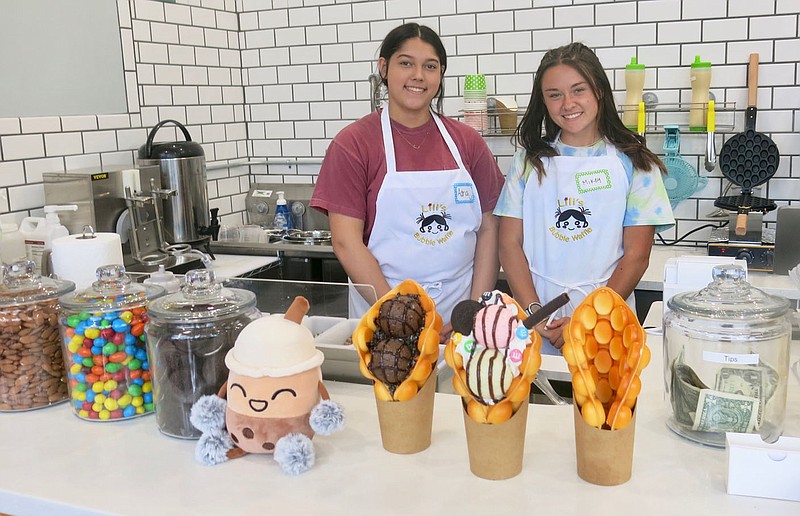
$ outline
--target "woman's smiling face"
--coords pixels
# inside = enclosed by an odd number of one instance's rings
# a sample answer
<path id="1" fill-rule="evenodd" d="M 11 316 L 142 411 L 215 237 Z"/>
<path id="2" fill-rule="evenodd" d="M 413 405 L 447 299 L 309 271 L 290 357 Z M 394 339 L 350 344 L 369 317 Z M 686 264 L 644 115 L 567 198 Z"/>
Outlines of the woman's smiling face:
<path id="1" fill-rule="evenodd" d="M 442 69 L 440 61 L 433 46 L 423 41 L 419 38 L 410 38 L 390 57 L 388 62 L 383 58 L 379 58 L 379 68 L 388 85 L 390 115 L 403 125 L 414 127 L 420 124 L 415 124 L 421 117 L 423 122 L 427 120 L 431 102 L 438 92 L 442 79 Z"/>
<path id="2" fill-rule="evenodd" d="M 563 64 L 558 64 L 546 70 L 542 78 L 542 90 L 544 101 L 549 115 L 555 124 L 561 128 L 561 141 L 566 144 L 574 146 L 590 146 L 600 138 L 598 126 L 598 116 L 599 106 L 598 101 L 587 80 L 573 67 Z"/>

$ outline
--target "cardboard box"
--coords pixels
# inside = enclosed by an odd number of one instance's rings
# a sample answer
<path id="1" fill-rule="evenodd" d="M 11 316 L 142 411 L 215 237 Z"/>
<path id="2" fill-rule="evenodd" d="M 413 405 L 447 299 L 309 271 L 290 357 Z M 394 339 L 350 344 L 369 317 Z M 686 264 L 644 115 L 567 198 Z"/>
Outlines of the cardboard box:
<path id="1" fill-rule="evenodd" d="M 782 437 L 775 443 L 765 443 L 758 434 L 726 433 L 726 447 L 728 459 L 728 469 L 727 490 L 728 494 L 780 499 L 800 502 L 800 438 Z"/>

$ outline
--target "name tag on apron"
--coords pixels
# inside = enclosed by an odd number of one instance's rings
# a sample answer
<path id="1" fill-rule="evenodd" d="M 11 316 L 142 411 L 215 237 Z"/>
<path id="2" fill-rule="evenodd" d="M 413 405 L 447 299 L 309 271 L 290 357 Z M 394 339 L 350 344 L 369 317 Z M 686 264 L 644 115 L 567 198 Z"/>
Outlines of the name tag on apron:
<path id="1" fill-rule="evenodd" d="M 602 170 L 586 171 L 577 173 L 575 178 L 577 186 L 578 192 L 583 193 L 605 189 L 609 189 L 612 188 L 610 174 L 607 169 L 600 169 Z"/>
<path id="2" fill-rule="evenodd" d="M 470 204 L 475 202 L 475 194 L 473 184 L 469 183 L 454 183 L 454 191 L 455 203 L 460 204 Z"/>

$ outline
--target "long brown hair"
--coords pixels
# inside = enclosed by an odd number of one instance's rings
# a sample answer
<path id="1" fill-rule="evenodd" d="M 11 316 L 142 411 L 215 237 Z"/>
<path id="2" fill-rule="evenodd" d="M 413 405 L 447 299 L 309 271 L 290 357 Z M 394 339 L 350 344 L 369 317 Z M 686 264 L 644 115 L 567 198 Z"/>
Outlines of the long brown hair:
<path id="1" fill-rule="evenodd" d="M 611 86 L 603 66 L 593 51 L 581 43 L 573 43 L 547 51 L 543 57 L 535 76 L 530 102 L 525 114 L 514 135 L 516 141 L 526 152 L 526 158 L 536 170 L 540 183 L 545 174 L 542 158 L 555 156 L 559 154 L 550 144 L 555 141 L 560 129 L 550 117 L 545 106 L 542 85 L 543 74 L 551 67 L 562 64 L 572 67 L 586 80 L 598 102 L 598 130 L 602 136 L 630 158 L 635 169 L 647 171 L 656 166 L 666 175 L 666 167 L 658 157 L 646 147 L 644 138 L 628 129 L 621 121 L 615 105 Z"/>

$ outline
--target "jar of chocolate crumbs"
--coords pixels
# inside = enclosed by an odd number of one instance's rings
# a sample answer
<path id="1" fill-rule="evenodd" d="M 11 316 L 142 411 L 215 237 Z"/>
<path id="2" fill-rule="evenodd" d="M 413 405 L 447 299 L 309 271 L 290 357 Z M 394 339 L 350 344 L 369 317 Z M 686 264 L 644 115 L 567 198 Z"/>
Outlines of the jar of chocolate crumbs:
<path id="1" fill-rule="evenodd" d="M 180 291 L 156 300 L 149 307 L 150 321 L 146 328 L 150 348 L 156 418 L 160 432 L 176 438 L 197 439 L 202 434 L 191 423 L 189 419 L 192 405 L 202 396 L 216 394 L 227 379 L 228 373 L 224 360 L 242 329 L 250 322 L 262 316 L 256 307 L 255 293 L 242 289 L 226 288 L 216 281 L 213 269 L 190 270 L 185 276 L 185 284 Z"/>

